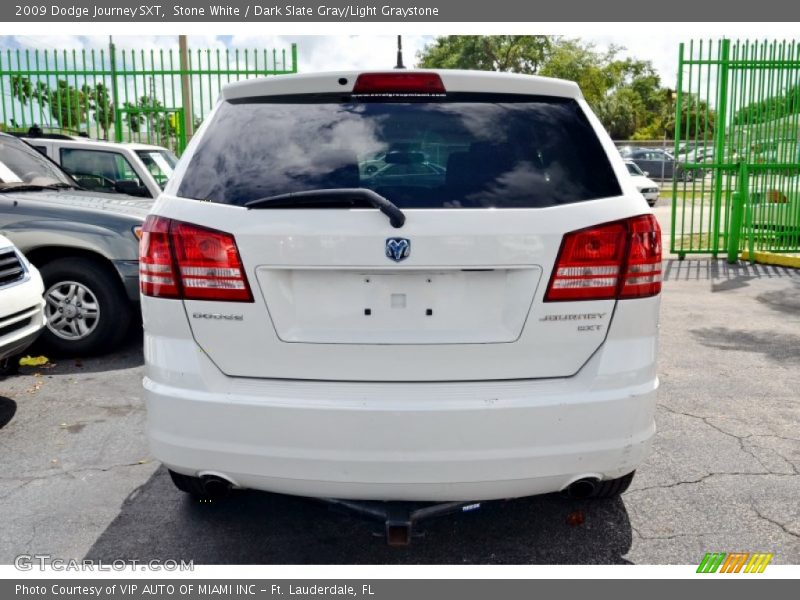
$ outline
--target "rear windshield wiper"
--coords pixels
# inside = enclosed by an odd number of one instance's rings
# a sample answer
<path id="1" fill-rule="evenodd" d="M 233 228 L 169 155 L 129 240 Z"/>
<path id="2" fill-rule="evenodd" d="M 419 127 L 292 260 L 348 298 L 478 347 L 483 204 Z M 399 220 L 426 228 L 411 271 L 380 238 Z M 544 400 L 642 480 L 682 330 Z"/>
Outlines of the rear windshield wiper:
<path id="1" fill-rule="evenodd" d="M 405 222 L 406 218 L 403 212 L 388 199 L 367 188 L 335 188 L 333 189 L 320 189 L 274 195 L 246 202 L 244 206 L 249 209 L 260 208 L 290 208 L 297 205 L 311 205 L 321 203 L 329 203 L 334 204 L 357 200 L 364 201 L 377 208 L 388 217 L 391 225 L 395 228 L 401 228 Z"/>

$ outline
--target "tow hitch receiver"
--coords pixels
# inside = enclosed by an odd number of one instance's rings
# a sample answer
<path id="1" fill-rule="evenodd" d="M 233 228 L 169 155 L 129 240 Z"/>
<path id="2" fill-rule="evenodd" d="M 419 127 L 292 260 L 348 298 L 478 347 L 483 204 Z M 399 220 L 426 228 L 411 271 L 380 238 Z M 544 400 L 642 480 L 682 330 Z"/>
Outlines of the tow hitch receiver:
<path id="1" fill-rule="evenodd" d="M 481 507 L 481 502 L 450 502 L 444 503 L 408 502 L 357 501 L 334 499 L 322 500 L 334 508 L 343 509 L 374 521 L 383 522 L 385 527 L 385 538 L 388 545 L 396 547 L 406 546 L 410 544 L 414 525 L 422 520 L 454 513 L 473 511 Z"/>

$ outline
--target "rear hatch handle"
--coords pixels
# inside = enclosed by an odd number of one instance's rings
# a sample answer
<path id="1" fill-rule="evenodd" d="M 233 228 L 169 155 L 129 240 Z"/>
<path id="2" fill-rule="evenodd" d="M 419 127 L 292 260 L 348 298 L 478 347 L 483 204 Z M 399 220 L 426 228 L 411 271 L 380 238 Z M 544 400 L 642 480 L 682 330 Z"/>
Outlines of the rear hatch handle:
<path id="1" fill-rule="evenodd" d="M 247 202 L 244 206 L 249 209 L 272 208 L 290 208 L 294 205 L 337 204 L 359 201 L 366 202 L 379 210 L 388 217 L 393 228 L 400 228 L 404 225 L 406 218 L 403 212 L 391 201 L 370 189 L 364 188 L 335 188 L 333 189 L 320 189 L 281 194 L 261 198 Z"/>

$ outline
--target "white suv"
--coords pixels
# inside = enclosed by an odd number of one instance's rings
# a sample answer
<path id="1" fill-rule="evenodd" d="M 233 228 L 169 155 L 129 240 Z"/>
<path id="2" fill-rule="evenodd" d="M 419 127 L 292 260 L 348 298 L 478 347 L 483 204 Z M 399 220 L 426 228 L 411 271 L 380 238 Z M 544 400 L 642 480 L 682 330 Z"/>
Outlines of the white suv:
<path id="1" fill-rule="evenodd" d="M 108 193 L 119 193 L 156 199 L 173 173 L 177 158 L 172 151 L 160 146 L 136 143 L 118 143 L 79 137 L 70 137 L 63 135 L 45 136 L 39 137 L 27 137 L 23 139 L 72 175 L 81 185 L 89 190 Z"/>
<path id="2" fill-rule="evenodd" d="M 170 470 L 178 488 L 202 496 L 221 484 L 304 496 L 360 500 L 461 501 L 506 498 L 569 490 L 580 496 L 613 496 L 626 489 L 653 436 L 661 261 L 660 230 L 611 142 L 574 83 L 537 77 L 466 71 L 397 71 L 386 73 L 343 72 L 281 77 L 231 84 L 191 143 L 145 224 L 140 259 L 149 435 L 152 451 Z M 362 164 L 380 154 L 395 168 L 390 175 L 366 174 Z"/>

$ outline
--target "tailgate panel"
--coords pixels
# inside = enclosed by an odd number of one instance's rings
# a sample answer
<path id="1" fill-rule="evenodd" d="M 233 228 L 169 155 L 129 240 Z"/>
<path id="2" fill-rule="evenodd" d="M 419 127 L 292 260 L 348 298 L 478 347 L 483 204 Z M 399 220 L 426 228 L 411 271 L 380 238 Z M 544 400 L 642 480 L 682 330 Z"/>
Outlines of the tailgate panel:
<path id="1" fill-rule="evenodd" d="M 254 296 L 254 303 L 184 301 L 196 343 L 229 376 L 322 380 L 371 381 L 459 381 L 573 376 L 602 344 L 613 316 L 614 300 L 542 303 L 543 297 L 564 232 L 630 213 L 624 202 L 604 200 L 546 210 L 508 211 L 406 211 L 408 223 L 398 232 L 378 210 L 307 210 L 302 212 L 285 210 L 258 211 L 187 201 L 175 209 L 175 217 L 236 231 L 236 240 Z M 399 234 L 413 241 L 409 258 L 396 265 L 384 255 L 385 240 Z M 398 306 L 398 295 L 405 294 L 405 309 Z"/>
<path id="2" fill-rule="evenodd" d="M 520 267 L 509 269 L 464 269 L 452 268 L 401 270 L 281 269 L 260 266 L 256 271 L 259 285 L 278 337 L 285 342 L 349 344 L 452 344 L 512 342 L 520 336 L 541 274 L 540 267 Z"/>

